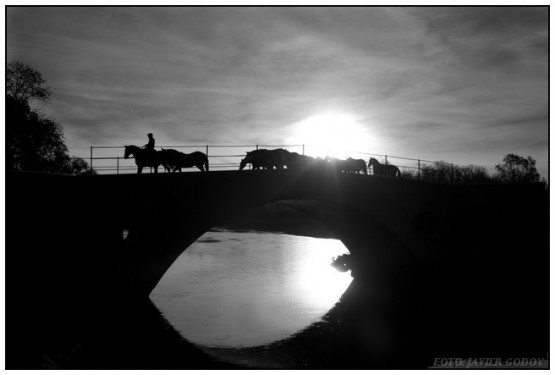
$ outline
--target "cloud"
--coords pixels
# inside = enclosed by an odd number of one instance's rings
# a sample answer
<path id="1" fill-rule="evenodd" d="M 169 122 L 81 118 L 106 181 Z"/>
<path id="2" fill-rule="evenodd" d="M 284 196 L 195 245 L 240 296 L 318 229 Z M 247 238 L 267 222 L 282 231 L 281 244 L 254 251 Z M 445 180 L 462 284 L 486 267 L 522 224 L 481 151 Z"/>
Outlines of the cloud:
<path id="1" fill-rule="evenodd" d="M 548 34 L 548 7 L 450 7 L 448 8 L 420 8 L 414 12 L 426 23 L 428 32 L 437 39 L 439 43 L 453 54 L 453 63 L 458 62 L 463 65 L 485 69 L 498 69 L 509 68 L 525 59 L 533 58 L 545 61 L 548 51 L 545 44 Z"/>

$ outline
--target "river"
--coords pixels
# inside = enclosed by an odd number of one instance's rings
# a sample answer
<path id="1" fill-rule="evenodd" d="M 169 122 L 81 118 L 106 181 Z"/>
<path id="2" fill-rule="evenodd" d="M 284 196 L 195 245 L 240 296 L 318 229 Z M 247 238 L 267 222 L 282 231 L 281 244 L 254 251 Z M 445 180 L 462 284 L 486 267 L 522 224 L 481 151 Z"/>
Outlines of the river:
<path id="1" fill-rule="evenodd" d="M 220 348 L 236 348 L 266 345 L 289 337 L 321 319 L 337 302 L 352 281 L 350 272 L 339 272 L 330 265 L 332 258 L 349 252 L 339 240 L 317 238 L 275 233 L 212 231 L 202 236 L 177 259 L 151 294 L 152 301 L 176 330 L 189 341 L 200 346 Z"/>

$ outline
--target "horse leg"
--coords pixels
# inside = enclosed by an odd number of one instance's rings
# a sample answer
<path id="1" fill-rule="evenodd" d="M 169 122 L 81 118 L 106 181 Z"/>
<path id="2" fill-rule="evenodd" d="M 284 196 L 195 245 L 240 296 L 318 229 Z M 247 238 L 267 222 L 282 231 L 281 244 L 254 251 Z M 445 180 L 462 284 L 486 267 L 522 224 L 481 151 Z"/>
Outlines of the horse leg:
<path id="1" fill-rule="evenodd" d="M 204 166 L 207 173 L 209 170 L 209 163 L 207 158 L 204 163 Z"/>
<path id="2" fill-rule="evenodd" d="M 137 174 L 142 174 L 142 171 L 143 167 L 141 166 L 136 167 L 139 168 L 137 170 Z"/>

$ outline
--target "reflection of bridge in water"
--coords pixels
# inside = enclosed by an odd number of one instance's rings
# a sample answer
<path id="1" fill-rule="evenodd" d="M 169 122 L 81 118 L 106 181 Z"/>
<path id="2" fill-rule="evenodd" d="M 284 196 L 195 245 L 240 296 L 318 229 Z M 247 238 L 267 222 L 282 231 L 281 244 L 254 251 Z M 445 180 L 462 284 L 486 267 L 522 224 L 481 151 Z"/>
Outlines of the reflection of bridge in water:
<path id="1" fill-rule="evenodd" d="M 372 291 L 366 298 L 369 304 L 361 307 L 368 320 L 364 329 L 385 325 L 391 336 L 379 345 L 388 355 L 399 356 L 411 349 L 407 345 L 438 348 L 435 356 L 469 353 L 468 347 L 481 354 L 490 349 L 491 356 L 511 350 L 533 353 L 548 347 L 549 213 L 547 195 L 539 185 L 453 185 L 313 171 L 279 170 L 270 173 L 263 171 L 192 173 L 148 175 L 63 176 L 17 173 L 7 173 L 7 245 L 6 256 L 8 317 L 23 313 L 30 302 L 19 295 L 29 288 L 46 307 L 71 302 L 77 311 L 94 309 L 94 301 L 123 295 L 147 297 L 170 266 L 185 249 L 207 230 L 250 208 L 279 201 L 322 222 L 341 239 L 354 258 L 353 274 L 356 280 L 372 285 Z M 33 329 L 43 330 L 49 323 L 39 319 Z M 441 353 L 444 344 L 455 349 Z M 130 230 L 126 239 L 121 235 L 124 229 Z"/>

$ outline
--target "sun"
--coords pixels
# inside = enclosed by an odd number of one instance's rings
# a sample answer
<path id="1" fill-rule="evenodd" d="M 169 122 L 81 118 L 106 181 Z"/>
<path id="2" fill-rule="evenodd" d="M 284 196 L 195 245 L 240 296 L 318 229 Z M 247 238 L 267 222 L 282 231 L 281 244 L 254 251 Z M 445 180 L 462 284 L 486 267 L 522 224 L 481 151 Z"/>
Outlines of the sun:
<path id="1" fill-rule="evenodd" d="M 300 142 L 305 145 L 305 154 L 316 157 L 325 157 L 346 158 L 350 152 L 364 150 L 368 148 L 369 137 L 367 129 L 359 122 L 355 116 L 345 113 L 335 113 L 329 112 L 311 116 L 295 124 L 293 128 L 293 138 L 296 142 Z"/>

